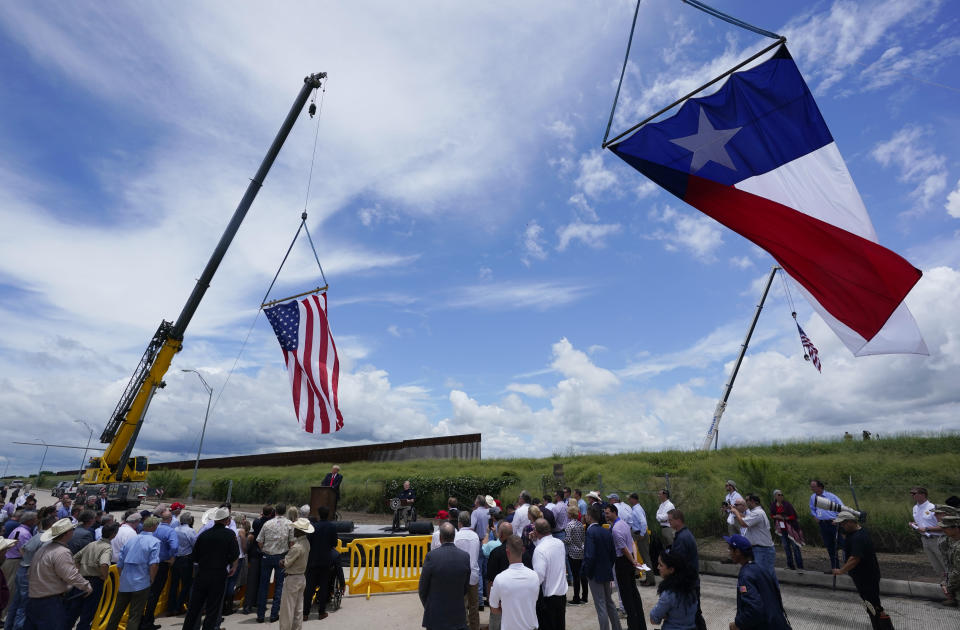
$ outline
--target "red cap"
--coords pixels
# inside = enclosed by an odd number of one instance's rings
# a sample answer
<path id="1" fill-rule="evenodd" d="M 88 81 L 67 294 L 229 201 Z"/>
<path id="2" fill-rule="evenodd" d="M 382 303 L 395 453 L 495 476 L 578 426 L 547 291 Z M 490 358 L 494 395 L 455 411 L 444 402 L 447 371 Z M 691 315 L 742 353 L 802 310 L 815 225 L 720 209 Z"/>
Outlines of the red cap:
<path id="1" fill-rule="evenodd" d="M 449 512 L 445 510 L 439 510 L 436 515 L 435 519 L 450 519 Z"/>
<path id="2" fill-rule="evenodd" d="M 179 509 L 181 510 L 185 509 L 185 505 L 179 502 L 174 502 L 170 507 L 171 510 L 175 510 Z"/>

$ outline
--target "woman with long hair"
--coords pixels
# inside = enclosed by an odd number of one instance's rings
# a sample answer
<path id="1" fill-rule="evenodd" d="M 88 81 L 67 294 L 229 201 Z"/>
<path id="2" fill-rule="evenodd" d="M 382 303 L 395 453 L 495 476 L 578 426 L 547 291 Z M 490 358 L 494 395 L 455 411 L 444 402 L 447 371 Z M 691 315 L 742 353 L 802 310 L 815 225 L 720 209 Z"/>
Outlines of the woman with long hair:
<path id="1" fill-rule="evenodd" d="M 570 604 L 588 604 L 588 577 L 581 573 L 584 555 L 585 533 L 585 527 L 579 519 L 579 510 L 577 505 L 566 507 L 569 520 L 564 528 L 565 536 L 562 540 L 565 545 L 573 580 L 574 597 Z"/>
<path id="2" fill-rule="evenodd" d="M 650 612 L 650 621 L 654 624 L 662 623 L 661 630 L 696 630 L 695 618 L 697 611 L 696 576 L 683 558 L 676 554 L 665 552 L 659 556 L 658 567 L 662 580 L 657 589 L 659 600 Z"/>
<path id="3" fill-rule="evenodd" d="M 797 514 L 795 509 L 789 502 L 785 501 L 783 493 L 778 489 L 773 492 L 774 501 L 771 506 L 770 513 L 775 532 L 779 535 L 785 552 L 788 570 L 800 570 L 804 569 L 801 552 L 801 548 L 805 543 L 802 532 L 799 527 Z"/>

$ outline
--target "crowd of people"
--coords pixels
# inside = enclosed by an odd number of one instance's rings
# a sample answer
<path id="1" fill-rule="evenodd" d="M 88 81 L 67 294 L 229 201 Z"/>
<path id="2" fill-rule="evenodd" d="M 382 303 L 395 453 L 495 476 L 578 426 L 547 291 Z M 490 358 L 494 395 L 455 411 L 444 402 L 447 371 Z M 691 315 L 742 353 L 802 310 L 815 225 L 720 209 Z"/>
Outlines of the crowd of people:
<path id="1" fill-rule="evenodd" d="M 184 615 L 184 630 L 217 630 L 225 616 L 235 613 L 234 598 L 238 584 L 247 586 L 240 613 L 255 614 L 258 622 L 265 622 L 268 605 L 271 622 L 279 621 L 283 630 L 299 629 L 316 605 L 320 619 L 325 618 L 331 571 L 337 557 L 337 533 L 327 508 L 321 507 L 312 515 L 309 506 L 267 505 L 252 523 L 225 503 L 204 513 L 200 524 L 182 503 L 161 504 L 152 510 L 128 510 L 118 517 L 107 512 L 106 492 L 85 498 L 79 507 L 67 496 L 38 509 L 36 493 L 13 490 L 8 499 L 5 490 L 0 490 L 0 514 L 4 536 L 0 541 L 3 558 L 0 597 L 3 630 L 91 630 L 111 565 L 119 571 L 116 602 L 105 628 L 116 630 L 126 614 L 126 627 L 136 630 L 158 630 L 155 615 L 164 588 L 169 584 L 165 613 L 172 616 Z M 275 586 L 272 600 L 268 597 L 271 575 Z"/>
<path id="2" fill-rule="evenodd" d="M 491 496 L 477 496 L 471 509 L 461 508 L 453 496 L 435 518 L 437 527 L 420 576 L 419 593 L 424 610 L 422 625 L 428 629 L 479 630 L 479 612 L 490 606 L 490 630 L 565 629 L 565 607 L 586 604 L 592 598 L 600 630 L 621 630 L 623 617 L 629 630 L 646 628 L 647 619 L 665 630 L 706 629 L 700 603 L 699 557 L 697 541 L 686 526 L 685 515 L 671 500 L 668 488 L 659 490 L 655 521 L 649 521 L 636 493 L 631 493 L 624 503 L 616 492 L 603 497 L 594 490 L 583 496 L 579 489 L 564 488 L 541 499 L 525 491 L 505 506 Z M 783 548 L 787 570 L 802 571 L 805 540 L 798 513 L 778 488 L 767 509 L 757 494 L 741 495 L 734 480 L 727 480 L 721 513 L 726 526 L 727 561 L 738 566 L 736 617 L 728 623 L 731 630 L 751 628 L 790 628 L 776 571 L 776 537 Z M 828 574 L 850 576 L 874 629 L 894 627 L 880 600 L 880 570 L 874 545 L 860 513 L 848 508 L 818 480 L 811 480 L 810 514 L 815 521 L 829 561 Z M 911 526 L 921 537 L 924 550 L 943 584 L 945 606 L 956 606 L 960 577 L 960 500 L 953 496 L 937 506 L 929 501 L 925 487 L 914 487 L 910 493 L 915 503 Z M 637 585 L 657 588 L 657 602 L 646 616 Z"/>

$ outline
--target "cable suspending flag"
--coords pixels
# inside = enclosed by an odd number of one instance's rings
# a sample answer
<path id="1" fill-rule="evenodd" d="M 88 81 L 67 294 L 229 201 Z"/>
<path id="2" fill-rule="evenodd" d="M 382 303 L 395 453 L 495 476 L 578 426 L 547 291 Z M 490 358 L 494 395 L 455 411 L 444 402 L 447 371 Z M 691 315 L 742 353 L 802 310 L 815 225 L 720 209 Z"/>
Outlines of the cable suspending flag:
<path id="1" fill-rule="evenodd" d="M 301 427 L 307 432 L 330 433 L 342 429 L 343 420 L 338 404 L 339 363 L 335 344 L 329 326 L 326 314 L 326 294 L 310 296 L 300 301 L 291 301 L 265 309 L 265 313 L 276 334 L 283 351 L 291 385 L 294 407 Z"/>
<path id="2" fill-rule="evenodd" d="M 914 319 L 902 300 L 922 276 L 908 261 L 877 243 L 876 233 L 855 185 L 816 104 L 786 46 L 781 46 L 770 58 L 752 68 L 731 74 L 714 94 L 687 100 L 673 117 L 646 125 L 610 147 L 617 155 L 663 188 L 768 251 L 801 289 L 814 308 L 855 355 L 902 353 L 929 354 Z"/>

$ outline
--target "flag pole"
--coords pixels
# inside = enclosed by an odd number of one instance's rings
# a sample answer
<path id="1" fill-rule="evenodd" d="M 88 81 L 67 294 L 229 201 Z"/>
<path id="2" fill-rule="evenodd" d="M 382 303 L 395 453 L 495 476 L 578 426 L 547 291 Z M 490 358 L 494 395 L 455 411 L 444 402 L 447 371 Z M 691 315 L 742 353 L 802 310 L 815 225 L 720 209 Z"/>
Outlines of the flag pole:
<path id="1" fill-rule="evenodd" d="M 735 380 L 741 365 L 767 296 L 776 273 L 781 267 L 774 265 L 771 270 L 761 297 L 743 343 L 738 357 L 725 387 L 723 395 L 717 406 L 708 432 L 701 446 L 701 450 L 708 451 L 716 438 L 718 443 L 718 428 Z"/>

